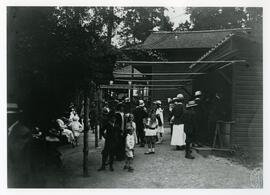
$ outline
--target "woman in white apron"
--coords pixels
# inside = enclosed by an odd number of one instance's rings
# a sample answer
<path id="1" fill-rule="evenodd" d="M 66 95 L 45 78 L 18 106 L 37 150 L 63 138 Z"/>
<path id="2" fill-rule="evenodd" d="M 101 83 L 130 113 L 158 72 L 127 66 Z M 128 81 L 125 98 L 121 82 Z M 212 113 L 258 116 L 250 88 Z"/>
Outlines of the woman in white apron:
<path id="1" fill-rule="evenodd" d="M 179 93 L 175 99 L 175 105 L 172 111 L 173 129 L 171 141 L 171 145 L 176 146 L 176 149 L 180 151 L 181 147 L 185 145 L 185 142 L 186 136 L 184 132 L 184 128 L 183 117 L 185 107 L 183 103 L 182 102 L 184 98 L 185 97 L 181 94 L 180 95 Z"/>

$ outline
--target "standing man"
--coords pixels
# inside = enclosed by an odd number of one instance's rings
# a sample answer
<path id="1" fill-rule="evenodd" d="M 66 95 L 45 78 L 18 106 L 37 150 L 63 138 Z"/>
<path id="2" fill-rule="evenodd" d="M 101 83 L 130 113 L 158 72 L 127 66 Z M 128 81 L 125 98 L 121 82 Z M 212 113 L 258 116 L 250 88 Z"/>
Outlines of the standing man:
<path id="1" fill-rule="evenodd" d="M 148 116 L 147 112 L 147 108 L 146 110 L 144 102 L 143 100 L 139 100 L 139 104 L 134 111 L 134 115 L 135 119 L 137 133 L 138 139 L 138 143 L 140 143 L 140 147 L 144 147 L 145 143 L 145 139 L 144 126 L 143 119 L 147 117 Z"/>
<path id="2" fill-rule="evenodd" d="M 168 120 L 170 125 L 170 129 L 171 131 L 170 132 L 172 137 L 173 125 L 173 121 L 171 120 L 172 118 L 172 112 L 174 105 L 174 103 L 172 99 L 170 98 L 168 98 L 168 100 L 169 108 L 168 106 L 169 114 Z"/>
<path id="3" fill-rule="evenodd" d="M 191 154 L 191 144 L 193 140 L 193 133 L 196 132 L 196 115 L 194 109 L 197 105 L 195 102 L 196 101 L 189 101 L 186 107 L 187 109 L 184 114 L 183 120 L 184 122 L 184 131 L 186 135 L 186 141 L 185 139 L 186 144 L 185 153 L 186 151 L 185 158 L 190 159 L 194 159 L 194 158 Z"/>
<path id="4" fill-rule="evenodd" d="M 185 144 L 185 140 L 184 125 L 183 118 L 185 107 L 183 103 L 184 97 L 182 94 L 178 94 L 176 98 L 175 99 L 175 105 L 172 111 L 172 120 L 174 121 L 173 124 L 173 131 L 172 135 L 171 144 L 172 145 L 176 146 L 176 150 L 181 150 L 182 148 Z"/>
<path id="5" fill-rule="evenodd" d="M 154 102 L 156 106 L 156 115 L 158 122 L 158 126 L 157 130 L 158 136 L 158 140 L 157 144 L 158 144 L 162 143 L 163 139 L 164 129 L 164 122 L 163 109 L 161 107 L 161 102 L 162 101 L 158 100 Z"/>
<path id="6" fill-rule="evenodd" d="M 124 109 L 124 105 L 121 103 L 119 103 L 116 108 L 116 113 L 115 111 L 116 116 L 116 120 L 115 122 L 118 127 L 119 127 L 118 132 L 118 140 L 119 140 L 117 148 L 116 157 L 117 160 L 121 161 L 125 159 L 125 120 Z"/>
<path id="7" fill-rule="evenodd" d="M 195 147 L 199 147 L 202 146 L 200 142 L 201 142 L 201 138 L 199 138 L 203 136 L 202 132 L 203 134 L 207 128 L 207 115 L 205 112 L 205 110 L 202 103 L 202 92 L 200 91 L 196 91 L 194 95 L 194 101 L 197 105 L 194 109 L 196 117 L 195 116 L 196 124 L 196 131 L 193 132 L 193 144 Z"/>
<path id="8" fill-rule="evenodd" d="M 98 171 L 102 171 L 105 170 L 106 164 L 106 162 L 109 156 L 109 161 L 110 171 L 114 171 L 113 166 L 114 155 L 115 155 L 117 145 L 118 141 L 118 132 L 119 128 L 116 123 L 116 117 L 114 113 L 110 112 L 108 116 L 108 122 L 105 124 L 101 130 L 101 134 L 105 139 L 104 150 L 103 148 L 102 155 L 102 164 Z"/>

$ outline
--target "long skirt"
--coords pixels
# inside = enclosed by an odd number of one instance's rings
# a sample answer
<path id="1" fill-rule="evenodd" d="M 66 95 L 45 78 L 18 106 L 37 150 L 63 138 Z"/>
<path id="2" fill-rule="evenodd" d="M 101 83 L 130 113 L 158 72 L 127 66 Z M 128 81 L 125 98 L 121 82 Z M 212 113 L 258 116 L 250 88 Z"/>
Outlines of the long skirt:
<path id="1" fill-rule="evenodd" d="M 62 132 L 62 135 L 66 136 L 67 138 L 68 143 L 72 143 L 70 142 L 74 141 L 74 136 L 72 131 L 68 129 L 64 129 Z"/>
<path id="2" fill-rule="evenodd" d="M 173 129 L 171 141 L 171 145 L 180 146 L 185 145 L 185 142 L 186 136 L 184 132 L 184 124 L 180 124 L 178 125 L 173 125 Z"/>

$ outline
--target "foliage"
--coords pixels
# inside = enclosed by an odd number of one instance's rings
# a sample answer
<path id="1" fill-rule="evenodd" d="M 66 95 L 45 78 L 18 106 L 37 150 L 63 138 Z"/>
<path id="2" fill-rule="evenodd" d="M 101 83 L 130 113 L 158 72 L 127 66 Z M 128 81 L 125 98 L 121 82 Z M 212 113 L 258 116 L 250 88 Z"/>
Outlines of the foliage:
<path id="1" fill-rule="evenodd" d="M 13 97 L 12 101 L 20 102 L 25 111 L 29 110 L 29 113 L 38 120 L 42 118 L 47 118 L 54 114 L 54 111 L 59 112 L 74 95 L 80 90 L 84 88 L 93 80 L 97 83 L 101 83 L 112 78 L 112 72 L 117 52 L 115 48 L 108 44 L 107 37 L 105 33 L 106 23 L 108 19 L 105 8 L 63 7 L 59 8 L 51 7 L 46 8 L 26 7 L 11 7 L 9 10 L 8 20 L 9 24 L 8 35 L 8 91 Z"/>
<path id="2" fill-rule="evenodd" d="M 239 28 L 244 27 L 245 22 L 247 18 L 246 19 L 246 14 L 244 10 L 244 8 L 234 7 L 188 7 L 186 10 L 187 14 L 190 14 L 190 20 L 193 26 L 192 30 L 203 30 L 220 29 L 224 29 Z"/>
<path id="3" fill-rule="evenodd" d="M 179 25 L 180 29 L 195 30 L 206 30 L 223 29 L 227 29 L 247 27 L 253 27 L 257 25 L 255 24 L 262 23 L 262 8 L 254 7 L 246 7 L 248 8 L 240 7 L 187 7 L 185 13 L 190 14 L 190 18 L 191 26 L 187 23 L 183 23 Z M 185 28 L 186 26 L 191 28 Z"/>
<path id="4" fill-rule="evenodd" d="M 121 37 L 123 41 L 122 45 L 131 46 L 129 45 L 134 45 L 140 43 L 141 43 L 150 35 L 151 31 L 156 30 L 162 30 L 171 31 L 172 29 L 173 23 L 170 22 L 169 17 L 164 16 L 164 11 L 167 9 L 163 7 L 126 7 L 122 9 L 123 13 L 123 22 L 122 24 L 123 26 L 119 32 Z"/>

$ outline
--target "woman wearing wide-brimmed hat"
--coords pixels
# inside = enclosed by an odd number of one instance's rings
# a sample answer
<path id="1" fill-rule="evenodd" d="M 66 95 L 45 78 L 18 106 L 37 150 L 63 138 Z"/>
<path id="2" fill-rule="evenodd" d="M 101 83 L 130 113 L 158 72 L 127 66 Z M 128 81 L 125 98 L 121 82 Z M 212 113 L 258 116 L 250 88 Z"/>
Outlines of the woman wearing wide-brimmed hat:
<path id="1" fill-rule="evenodd" d="M 171 145 L 172 145 L 176 146 L 176 149 L 178 150 L 182 149 L 180 148 L 185 145 L 185 142 L 186 136 L 184 132 L 184 125 L 183 118 L 185 107 L 183 103 L 184 97 L 182 94 L 178 94 L 176 98 L 174 99 L 175 103 L 174 107 L 172 111 L 173 129 L 171 141 Z"/>

